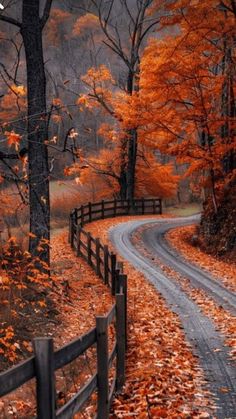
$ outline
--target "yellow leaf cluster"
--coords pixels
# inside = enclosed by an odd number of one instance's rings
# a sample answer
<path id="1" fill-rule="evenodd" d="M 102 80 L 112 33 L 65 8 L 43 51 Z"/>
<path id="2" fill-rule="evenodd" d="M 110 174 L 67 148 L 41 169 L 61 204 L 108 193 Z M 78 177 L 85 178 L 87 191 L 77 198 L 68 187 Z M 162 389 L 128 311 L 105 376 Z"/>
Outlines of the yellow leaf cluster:
<path id="1" fill-rule="evenodd" d="M 73 32 L 72 31 L 73 36 L 77 36 L 81 35 L 85 32 L 89 30 L 90 31 L 95 31 L 100 29 L 100 26 L 98 17 L 92 13 L 86 13 L 86 14 L 82 16 L 77 19 L 74 25 Z"/>

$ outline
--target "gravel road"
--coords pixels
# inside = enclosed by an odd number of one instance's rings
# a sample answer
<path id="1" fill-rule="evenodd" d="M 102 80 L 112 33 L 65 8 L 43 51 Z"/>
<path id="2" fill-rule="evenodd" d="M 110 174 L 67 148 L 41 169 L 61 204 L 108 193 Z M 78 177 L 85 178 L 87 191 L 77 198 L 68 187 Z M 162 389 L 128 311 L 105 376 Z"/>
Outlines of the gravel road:
<path id="1" fill-rule="evenodd" d="M 188 277 L 193 284 L 203 289 L 221 305 L 235 313 L 236 307 L 234 294 L 218 283 L 206 273 L 188 263 L 184 262 L 176 252 L 169 248 L 164 238 L 164 232 L 175 226 L 197 222 L 198 216 L 182 218 L 157 220 L 150 218 L 122 223 L 110 229 L 110 237 L 119 253 L 144 275 L 156 288 L 163 296 L 170 307 L 179 317 L 184 329 L 186 337 L 199 359 L 200 364 L 205 372 L 205 378 L 208 383 L 208 387 L 213 394 L 217 408 L 217 417 L 221 419 L 226 418 L 236 418 L 236 370 L 235 365 L 229 356 L 229 350 L 224 344 L 224 337 L 216 330 L 212 321 L 201 312 L 199 307 L 184 293 L 176 282 L 168 277 L 161 269 L 154 265 L 151 259 L 140 253 L 131 242 L 130 237 L 134 231 L 140 227 L 151 223 L 151 227 L 144 231 L 143 239 L 145 246 L 166 264 Z"/>

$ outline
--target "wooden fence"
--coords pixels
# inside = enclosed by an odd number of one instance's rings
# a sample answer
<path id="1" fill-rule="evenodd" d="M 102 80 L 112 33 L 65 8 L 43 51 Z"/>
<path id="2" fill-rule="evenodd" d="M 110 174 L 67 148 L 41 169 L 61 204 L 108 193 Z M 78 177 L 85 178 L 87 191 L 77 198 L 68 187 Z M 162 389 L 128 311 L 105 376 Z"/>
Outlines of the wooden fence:
<path id="1" fill-rule="evenodd" d="M 97 391 L 97 411 L 96 418 L 101 419 L 108 419 L 110 406 L 115 392 L 121 389 L 125 381 L 125 353 L 127 345 L 127 277 L 123 272 L 122 263 L 117 261 L 117 256 L 110 251 L 107 245 L 103 245 L 99 238 L 93 238 L 91 234 L 83 229 L 84 224 L 96 220 L 126 214 L 154 214 L 162 212 L 161 199 L 137 199 L 131 203 L 127 200 L 102 201 L 98 203 L 91 203 L 71 211 L 69 223 L 69 241 L 72 248 L 76 250 L 77 255 L 84 257 L 88 263 L 109 288 L 115 297 L 115 301 L 109 313 L 105 316 L 96 317 L 96 326 L 85 334 L 59 349 L 54 351 L 52 338 L 38 338 L 33 340 L 34 355 L 28 359 L 0 374 L 0 397 L 8 394 L 33 378 L 36 378 L 37 400 L 37 419 L 71 419 L 75 413 L 81 410 L 94 391 Z M 55 371 L 63 367 L 78 358 L 96 344 L 97 371 L 73 397 L 64 405 L 56 410 L 55 393 Z M 115 341 L 112 349 L 109 353 L 108 336 L 108 328 L 112 322 L 115 326 Z M 109 374 L 110 368 L 115 365 L 115 373 L 110 383 Z"/>
<path id="2" fill-rule="evenodd" d="M 89 399 L 93 392 L 97 390 L 97 419 L 107 419 L 109 416 L 109 411 L 114 392 L 121 389 L 125 380 L 125 359 L 126 341 L 127 337 L 126 332 L 126 276 L 122 274 L 116 268 L 116 281 L 117 291 L 115 295 L 115 302 L 107 315 L 105 316 L 96 317 L 96 326 L 87 333 L 54 352 L 52 338 L 37 338 L 33 340 L 34 356 L 4 372 L 0 374 L 0 398 L 18 388 L 33 378 L 36 378 L 37 396 L 37 417 L 40 419 L 50 419 L 54 418 L 67 419 L 72 418 L 75 413 L 80 411 L 85 402 Z M 63 407 L 56 409 L 55 398 L 55 371 L 63 367 L 76 359 L 96 344 L 97 364 L 97 371 L 88 381 Z M 108 336 L 108 328 L 111 323 L 115 323 L 116 335 L 112 350 L 109 353 Z M 111 384 L 109 378 L 109 370 L 115 362 L 115 374 Z"/>
<path id="3" fill-rule="evenodd" d="M 75 209 L 71 212 L 69 221 L 70 225 L 70 231 L 74 229 L 72 225 L 80 225 L 80 227 L 90 222 L 106 218 L 127 215 L 135 214 L 139 215 L 152 214 L 162 214 L 162 203 L 161 199 L 153 198 L 139 198 L 141 199 L 127 200 L 121 200 L 116 199 L 109 201 L 102 201 L 95 203 L 90 202 Z"/>

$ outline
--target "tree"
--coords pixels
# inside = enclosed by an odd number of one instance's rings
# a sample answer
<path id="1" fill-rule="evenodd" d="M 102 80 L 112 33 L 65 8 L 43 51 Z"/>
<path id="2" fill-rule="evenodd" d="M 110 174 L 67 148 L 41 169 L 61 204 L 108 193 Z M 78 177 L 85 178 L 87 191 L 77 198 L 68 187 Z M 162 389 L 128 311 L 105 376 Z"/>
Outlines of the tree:
<path id="1" fill-rule="evenodd" d="M 52 0 L 47 0 L 44 6 L 42 16 L 40 16 L 40 0 L 22 0 L 22 20 L 21 22 L 7 15 L 3 11 L 0 15 L 0 21 L 19 27 L 23 41 L 25 52 L 27 71 L 27 108 L 28 112 L 27 119 L 28 147 L 27 145 L 28 159 L 28 172 L 29 192 L 30 214 L 30 237 L 29 250 L 33 256 L 39 256 L 45 262 L 49 262 L 50 217 L 48 150 L 45 142 L 48 138 L 48 115 L 46 103 L 46 82 L 43 53 L 42 38 L 43 30 L 48 20 L 52 4 Z M 39 243 L 44 241 L 44 250 L 38 250 Z M 7 159 L 7 154 L 3 158 Z"/>
<path id="2" fill-rule="evenodd" d="M 104 148 L 95 156 L 80 158 L 80 161 L 67 169 L 69 175 L 74 174 L 76 177 L 76 181 L 88 189 L 90 184 L 93 188 L 92 200 L 110 197 L 119 197 L 120 188 L 122 179 L 120 177 L 121 155 L 119 137 L 115 137 L 115 142 L 108 144 L 107 148 Z M 179 180 L 179 176 L 174 174 L 172 164 L 161 164 L 153 152 L 140 145 L 137 155 L 135 193 L 135 197 L 157 196 L 163 199 L 170 198 L 176 195 Z M 109 126 L 102 127 L 107 139 L 115 134 L 109 130 Z"/>
<path id="3" fill-rule="evenodd" d="M 235 2 L 220 2 L 215 0 L 209 1 L 195 2 L 181 1 L 168 3 L 169 14 L 161 20 L 161 25 L 175 27 L 176 33 L 175 37 L 168 35 L 161 41 L 157 40 L 151 40 L 142 58 L 140 80 L 140 91 L 127 104 L 129 110 L 127 122 L 131 127 L 133 122 L 138 120 L 140 125 L 140 141 L 157 148 L 162 152 L 177 156 L 179 162 L 189 165 L 186 175 L 192 175 L 198 187 L 203 186 L 210 196 L 216 214 L 219 203 L 221 191 L 235 178 L 235 38 Z M 123 118 L 128 113 L 124 112 Z"/>
<path id="4" fill-rule="evenodd" d="M 130 96 L 139 89 L 139 67 L 141 54 L 148 34 L 159 23 L 159 16 L 149 16 L 149 9 L 153 2 L 152 0 L 135 0 L 135 3 L 128 0 L 121 0 L 117 1 L 111 0 L 107 1 L 99 0 L 90 0 L 91 7 L 85 9 L 89 15 L 86 23 L 91 22 L 91 16 L 96 23 L 95 14 L 104 36 L 103 43 L 118 57 L 122 64 L 125 72 L 125 76 L 118 78 L 117 85 Z M 138 138 L 138 133 L 136 125 L 128 129 L 123 137 L 121 149 L 121 161 L 120 172 L 121 186 L 120 195 L 132 200 L 134 196 L 135 186 L 135 173 L 137 156 Z M 77 21 L 74 28 L 74 34 L 81 34 L 81 23 L 84 27 L 85 18 L 80 17 Z M 104 100 L 100 103 L 108 114 L 111 115 L 111 111 Z M 112 117 L 116 116 L 113 112 Z"/>

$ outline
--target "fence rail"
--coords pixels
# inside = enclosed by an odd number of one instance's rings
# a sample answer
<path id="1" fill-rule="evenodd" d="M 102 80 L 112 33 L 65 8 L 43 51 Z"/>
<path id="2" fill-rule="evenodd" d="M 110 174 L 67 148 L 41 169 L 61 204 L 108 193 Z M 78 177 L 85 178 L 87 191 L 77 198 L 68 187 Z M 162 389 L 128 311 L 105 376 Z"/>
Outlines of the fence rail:
<path id="1" fill-rule="evenodd" d="M 113 199 L 115 200 L 105 201 L 103 200 L 99 202 L 93 203 L 89 203 L 73 210 L 70 215 L 70 231 L 71 229 L 71 223 L 73 224 L 80 225 L 81 228 L 87 223 L 101 219 L 118 216 L 135 214 L 139 215 L 152 214 L 162 214 L 162 200 L 158 198 L 141 198 L 139 199 L 129 200 Z"/>
<path id="2" fill-rule="evenodd" d="M 96 389 L 98 394 L 97 411 L 97 418 L 102 419 L 107 419 L 109 415 L 109 408 L 115 391 L 119 391 L 124 384 L 125 376 L 125 350 L 126 346 L 125 303 L 125 298 L 121 280 L 120 285 L 120 292 L 115 294 L 115 302 L 106 316 L 96 317 L 96 327 L 92 329 L 87 333 L 74 340 L 56 351 L 53 350 L 53 338 L 37 338 L 33 340 L 34 356 L 10 369 L 0 374 L 0 398 L 19 387 L 33 378 L 36 378 L 37 396 L 37 417 L 40 419 L 58 418 L 63 419 L 72 418 L 74 414 L 80 410 Z M 76 359 L 96 344 L 97 360 L 97 371 L 73 397 L 63 406 L 57 411 L 55 401 L 55 371 Z M 111 352 L 108 351 L 108 328 L 110 324 L 115 322 L 116 337 Z M 112 384 L 109 385 L 109 370 L 113 364 L 116 359 L 115 372 Z"/>
<path id="3" fill-rule="evenodd" d="M 109 312 L 104 316 L 96 318 L 96 327 L 57 350 L 54 351 L 52 338 L 38 338 L 33 340 L 34 355 L 25 361 L 0 374 L 0 397 L 8 394 L 33 378 L 36 378 L 37 400 L 37 419 L 69 419 L 84 406 L 94 391 L 97 391 L 97 419 L 108 419 L 110 407 L 115 392 L 121 389 L 125 381 L 125 353 L 127 345 L 127 276 L 123 272 L 123 264 L 117 260 L 117 256 L 109 250 L 108 246 L 102 244 L 99 238 L 95 238 L 83 228 L 86 223 L 100 219 L 122 215 L 135 214 L 160 214 L 162 210 L 161 199 L 147 199 L 123 200 L 103 201 L 96 203 L 89 203 L 72 211 L 69 220 L 69 241 L 71 246 L 76 252 L 78 256 L 82 256 L 97 274 L 110 289 L 115 301 Z M 67 403 L 56 410 L 55 395 L 55 371 L 63 367 L 83 354 L 90 348 L 96 346 L 97 358 L 97 371 Z M 108 328 L 112 322 L 115 326 L 115 341 L 110 352 L 108 342 Z M 111 384 L 109 378 L 109 370 L 115 362 L 115 373 Z"/>

